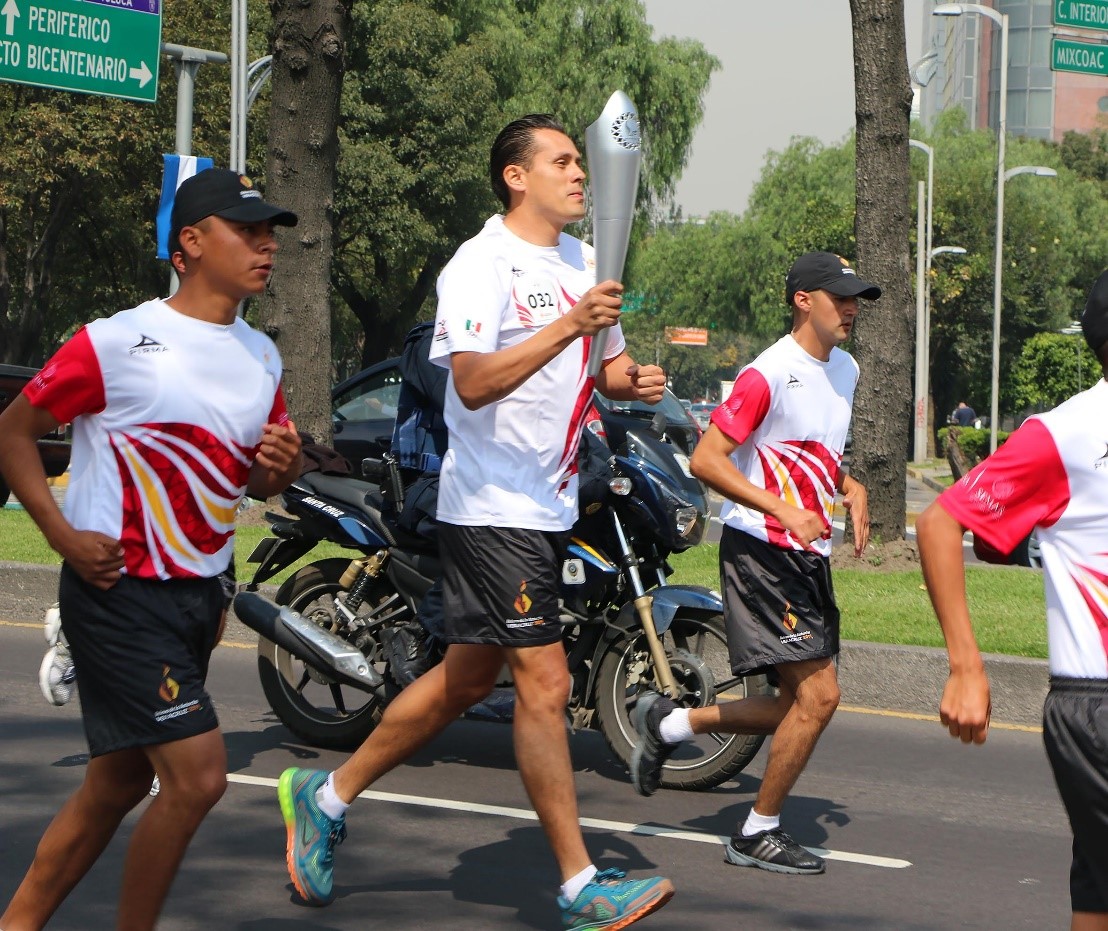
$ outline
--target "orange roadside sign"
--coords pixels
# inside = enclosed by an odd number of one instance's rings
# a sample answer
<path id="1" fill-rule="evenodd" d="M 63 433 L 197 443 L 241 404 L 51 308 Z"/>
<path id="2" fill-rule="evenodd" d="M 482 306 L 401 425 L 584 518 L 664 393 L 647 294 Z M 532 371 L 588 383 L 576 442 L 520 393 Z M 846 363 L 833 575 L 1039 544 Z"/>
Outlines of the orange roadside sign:
<path id="1" fill-rule="evenodd" d="M 665 327 L 665 338 L 667 343 L 676 345 L 703 346 L 708 345 L 708 330 L 703 328 L 685 327 Z"/>

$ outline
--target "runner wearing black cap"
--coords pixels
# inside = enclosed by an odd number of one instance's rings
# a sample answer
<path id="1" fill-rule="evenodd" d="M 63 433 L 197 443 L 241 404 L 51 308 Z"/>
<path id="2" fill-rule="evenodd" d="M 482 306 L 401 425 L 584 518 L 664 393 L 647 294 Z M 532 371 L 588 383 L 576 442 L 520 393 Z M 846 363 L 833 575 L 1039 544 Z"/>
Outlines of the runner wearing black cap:
<path id="1" fill-rule="evenodd" d="M 791 874 L 823 873 L 825 862 L 779 828 L 782 806 L 839 703 L 835 658 L 839 650 L 839 618 L 830 577 L 831 509 L 837 490 L 852 517 L 857 557 L 869 542 L 867 490 L 840 469 L 858 373 L 856 361 L 838 346 L 849 337 L 858 308 L 857 298 L 878 299 L 881 288 L 860 279 L 845 258 L 821 251 L 798 257 L 786 277 L 785 299 L 793 314 L 792 331 L 741 370 L 729 398 L 717 409 L 691 460 L 693 473 L 725 497 L 720 563 L 731 666 L 735 676 L 769 671 L 779 686 L 778 696 L 755 696 L 696 709 L 679 708 L 670 699 L 654 693 L 639 699 L 632 716 L 641 741 L 632 758 L 632 781 L 639 794 L 650 795 L 658 788 L 662 766 L 681 740 L 703 733 L 774 734 L 764 776 L 754 806 L 725 849 L 726 862 Z"/>
<path id="2" fill-rule="evenodd" d="M 296 215 L 266 203 L 246 178 L 230 171 L 211 169 L 186 180 L 178 190 L 172 221 L 171 257 L 181 283 L 177 293 L 87 324 L 65 343 L 0 418 L 0 471 L 53 548 L 63 557 L 59 594 L 61 621 L 75 664 L 90 759 L 81 785 L 66 802 L 41 839 L 33 863 L 0 920 L 5 931 L 40 929 L 99 857 L 126 815 L 146 797 L 156 770 L 162 789 L 135 824 L 124 868 L 117 925 L 129 929 L 152 929 L 191 837 L 226 788 L 226 751 L 205 682 L 210 655 L 219 639 L 226 600 L 220 581 L 233 553 L 235 511 L 245 492 L 260 499 L 277 494 L 299 474 L 300 441 L 284 405 L 279 354 L 269 337 L 253 330 L 235 313 L 241 301 L 264 290 L 273 262 L 273 224 L 295 225 Z M 35 445 L 36 438 L 70 421 L 73 425 L 72 463 L 64 516 L 53 501 Z"/>
<path id="3" fill-rule="evenodd" d="M 1108 545 L 1108 271 L 1103 272 L 1091 291 L 1080 323 L 1086 340 L 1101 364 L 1105 378 L 1050 411 L 1029 418 L 1004 444 L 935 501 L 917 520 L 917 533 L 925 580 L 947 644 L 951 669 L 940 705 L 941 722 L 964 743 L 983 744 L 987 736 L 991 710 L 989 682 L 973 631 L 966 598 L 962 539 L 966 530 L 973 531 L 976 554 L 992 561 L 1008 553 L 1034 529 L 1040 542 L 1044 573 L 1051 686 L 1044 705 L 1043 740 L 1074 837 L 1070 884 L 1073 931 L 1108 931 Z"/>

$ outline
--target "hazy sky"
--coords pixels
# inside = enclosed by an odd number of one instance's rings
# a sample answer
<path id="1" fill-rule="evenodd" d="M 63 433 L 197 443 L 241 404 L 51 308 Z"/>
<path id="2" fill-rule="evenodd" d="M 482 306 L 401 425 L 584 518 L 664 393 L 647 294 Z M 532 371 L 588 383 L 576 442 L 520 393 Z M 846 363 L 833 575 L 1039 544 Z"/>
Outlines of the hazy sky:
<path id="1" fill-rule="evenodd" d="M 826 143 L 840 142 L 854 126 L 854 101 L 851 23 L 848 0 L 645 0 L 647 18 L 656 35 L 697 38 L 722 64 L 714 74 L 706 97 L 704 118 L 693 140 L 691 157 L 677 188 L 677 200 L 687 216 L 705 215 L 716 209 L 742 213 L 768 151 L 782 151 L 794 135 L 811 135 Z M 922 9 L 931 0 L 904 0 L 909 65 L 922 55 Z"/>

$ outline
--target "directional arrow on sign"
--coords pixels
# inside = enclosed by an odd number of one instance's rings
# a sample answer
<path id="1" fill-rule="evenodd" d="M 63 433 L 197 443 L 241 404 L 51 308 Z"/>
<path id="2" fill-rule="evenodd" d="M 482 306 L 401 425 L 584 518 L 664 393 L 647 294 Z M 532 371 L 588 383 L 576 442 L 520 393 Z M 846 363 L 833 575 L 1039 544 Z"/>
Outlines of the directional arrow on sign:
<path id="1" fill-rule="evenodd" d="M 142 88 L 148 83 L 153 75 L 144 61 L 142 61 L 139 68 L 129 68 L 129 75 L 131 79 L 137 79 L 139 82 L 139 87 Z M 9 0 L 9 2 L 14 2 L 14 0 Z"/>
<path id="2" fill-rule="evenodd" d="M 21 15 L 15 0 L 7 0 L 0 13 L 6 20 L 6 35 L 10 36 L 14 35 L 15 19 Z"/>

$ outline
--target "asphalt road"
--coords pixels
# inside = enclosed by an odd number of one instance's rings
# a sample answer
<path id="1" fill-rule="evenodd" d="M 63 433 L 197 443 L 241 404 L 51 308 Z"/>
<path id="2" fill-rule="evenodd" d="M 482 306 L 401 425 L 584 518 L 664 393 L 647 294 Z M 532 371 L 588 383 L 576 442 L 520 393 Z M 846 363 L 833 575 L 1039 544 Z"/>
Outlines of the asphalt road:
<path id="1" fill-rule="evenodd" d="M 785 825 L 802 843 L 831 850 L 827 874 L 817 877 L 782 876 L 724 865 L 720 841 L 744 815 L 758 787 L 765 750 L 735 782 L 708 793 L 661 792 L 649 801 L 637 797 L 597 734 L 578 734 L 571 739 L 587 842 L 599 866 L 623 866 L 635 873 L 659 871 L 673 878 L 679 893 L 666 909 L 641 923 L 641 928 L 702 929 L 1062 929 L 1068 927 L 1069 835 L 1037 734 L 1032 728 L 994 727 L 984 748 L 962 748 L 934 722 L 887 714 L 839 712 L 784 810 Z M 557 928 L 556 871 L 514 769 L 509 727 L 458 721 L 416 758 L 387 776 L 348 816 L 350 836 L 337 853 L 337 901 L 323 911 L 297 905 L 283 866 L 284 832 L 275 799 L 275 780 L 286 765 L 333 767 L 342 755 L 305 748 L 273 718 L 260 693 L 251 649 L 222 646 L 214 655 L 210 681 L 230 753 L 230 790 L 194 840 L 159 927 L 166 930 L 421 929 Z M 0 903 L 8 901 L 53 811 L 82 778 L 85 748 L 77 707 L 50 708 L 37 692 L 37 668 L 44 644 L 37 616 L 24 622 L 0 618 L 0 731 L 3 735 Z M 58 913 L 51 929 L 93 931 L 114 927 L 114 901 L 132 815 L 102 859 Z"/>

